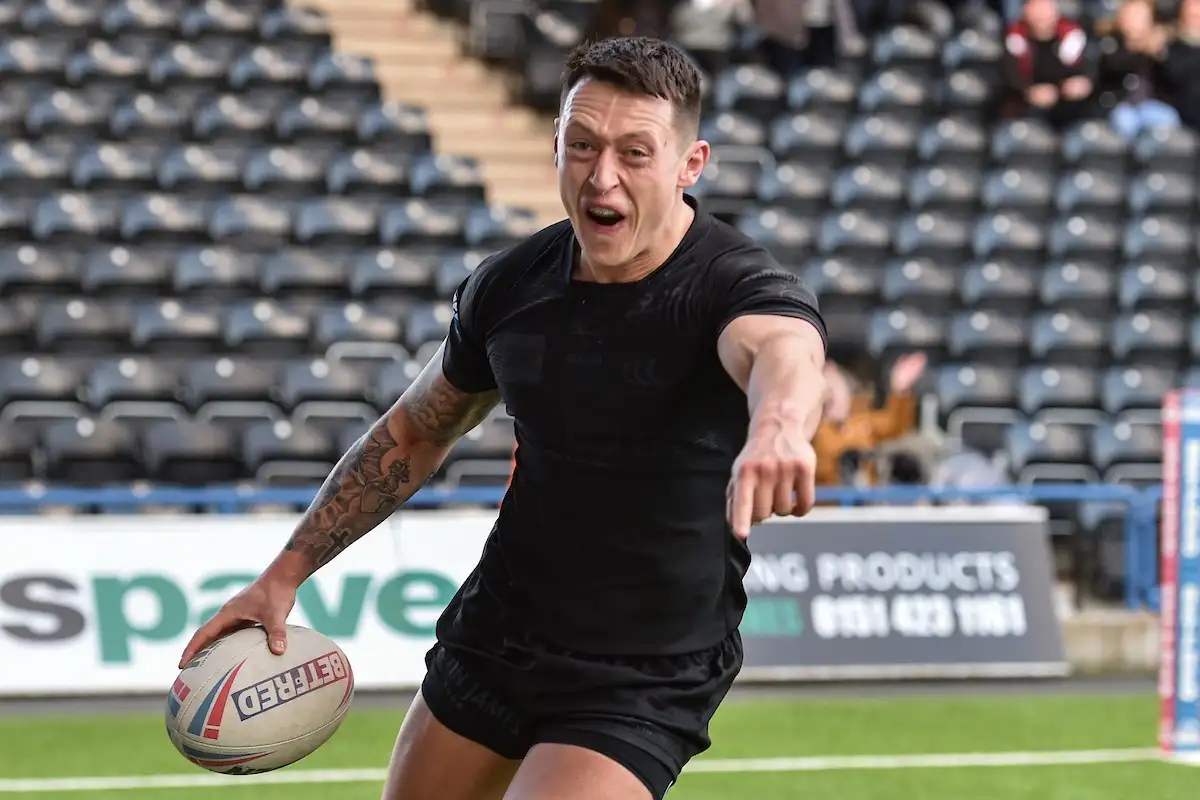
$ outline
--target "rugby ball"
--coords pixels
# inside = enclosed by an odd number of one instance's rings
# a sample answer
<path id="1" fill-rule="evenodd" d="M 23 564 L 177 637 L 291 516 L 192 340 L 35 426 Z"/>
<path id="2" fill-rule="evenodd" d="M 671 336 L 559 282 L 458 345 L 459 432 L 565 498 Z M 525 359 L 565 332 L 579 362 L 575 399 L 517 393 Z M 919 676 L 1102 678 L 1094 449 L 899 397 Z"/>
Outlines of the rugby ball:
<path id="1" fill-rule="evenodd" d="M 287 628 L 288 644 L 285 654 L 279 657 L 268 650 L 265 632 L 260 626 L 233 632 L 197 654 L 179 673 L 167 697 L 166 726 L 171 742 L 186 759 L 207 770 L 223 774 L 244 775 L 266 772 L 292 764 L 315 751 L 335 733 L 349 709 L 354 691 L 354 678 L 347 656 L 332 640 L 310 629 L 290 624 Z"/>

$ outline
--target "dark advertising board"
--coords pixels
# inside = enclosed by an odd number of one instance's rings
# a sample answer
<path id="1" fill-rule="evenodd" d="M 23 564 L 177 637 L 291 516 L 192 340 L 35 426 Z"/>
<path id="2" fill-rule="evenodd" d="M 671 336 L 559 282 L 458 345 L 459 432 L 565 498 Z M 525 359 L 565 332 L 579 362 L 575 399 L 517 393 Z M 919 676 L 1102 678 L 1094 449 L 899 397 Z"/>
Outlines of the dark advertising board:
<path id="1" fill-rule="evenodd" d="M 892 507 L 819 509 L 803 519 L 776 520 L 757 526 L 751 534 L 752 565 L 745 582 L 749 603 L 741 628 L 746 650 L 744 680 L 861 680 L 1060 676 L 1070 673 L 1053 600 L 1052 566 L 1045 509 L 1020 506 L 964 506 L 943 508 Z"/>

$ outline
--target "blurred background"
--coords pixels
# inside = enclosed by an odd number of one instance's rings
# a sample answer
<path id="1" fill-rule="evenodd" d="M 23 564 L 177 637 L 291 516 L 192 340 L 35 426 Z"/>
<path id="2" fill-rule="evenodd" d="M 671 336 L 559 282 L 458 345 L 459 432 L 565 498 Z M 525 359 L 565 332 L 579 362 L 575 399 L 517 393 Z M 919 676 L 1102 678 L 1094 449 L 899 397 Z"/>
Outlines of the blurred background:
<path id="1" fill-rule="evenodd" d="M 1200 385 L 1200 339 L 1196 177 L 1200 90 L 1200 0 L 328 0 L 0 0 L 0 654 L 0 695 L 165 693 L 189 631 L 275 552 L 337 459 L 413 380 L 446 333 L 451 291 L 489 254 L 561 218 L 550 139 L 564 55 L 580 41 L 611 35 L 652 35 L 681 43 L 706 76 L 702 133 L 715 155 L 693 194 L 811 283 L 832 334 L 825 422 L 817 435 L 822 505 L 857 506 L 853 536 L 838 528 L 841 578 L 817 585 L 817 531 L 781 544 L 758 538 L 745 631 L 755 664 L 796 677 L 1061 675 L 1069 669 L 1141 674 L 1135 699 L 970 702 L 963 705 L 761 705 L 722 716 L 732 755 L 974 749 L 1145 746 L 1159 714 L 1145 678 L 1159 666 L 1159 530 L 1167 392 Z M 299 597 L 305 621 L 346 645 L 365 687 L 419 683 L 436 613 L 473 565 L 512 469 L 513 423 L 501 409 L 462 440 L 431 483 L 396 525 L 349 550 Z M 0 724 L 6 762 L 0 793 L 21 792 L 20 780 L 182 768 L 150 717 Z M 1074 777 L 1029 784 L 1021 767 L 992 780 L 905 795 L 980 799 L 1178 797 L 1134 767 L 1094 767 L 1085 791 Z M 325 766 L 381 765 L 396 718 L 355 711 L 353 727 L 321 752 Z M 1016 551 L 1022 585 L 948 598 L 945 565 L 1005 563 Z M 864 559 L 889 547 L 924 553 L 927 583 L 894 593 L 881 571 L 864 591 Z M 812 780 L 804 797 L 865 797 L 861 784 Z M 688 797 L 727 797 L 746 788 L 714 777 Z M 1161 721 L 1200 742 L 1195 707 Z M 762 777 L 755 797 L 793 797 L 792 784 Z M 22 708 L 37 715 L 58 707 L 42 699 Z"/>
<path id="2" fill-rule="evenodd" d="M 1153 576 L 1136 576 L 1124 557 L 1134 539 L 1153 552 L 1154 489 L 1160 480 L 1160 402 L 1167 388 L 1197 384 L 1195 192 L 1196 134 L 1187 125 L 1200 115 L 1200 0 L 1172 4 L 1015 0 L 686 0 L 348 0 L 289 5 L 275 0 L 1 0 L 0 14 L 0 483 L 0 512 L 131 510 L 182 513 L 216 509 L 217 495 L 162 495 L 163 487 L 236 486 L 239 509 L 300 509 L 343 450 L 407 387 L 445 334 L 449 294 L 485 255 L 561 218 L 550 149 L 564 53 L 587 37 L 640 34 L 671 38 L 686 47 L 706 75 L 703 131 L 715 154 L 694 194 L 808 280 L 819 294 L 832 337 L 828 421 L 818 436 L 823 486 L 1015 487 L 1009 501 L 1046 482 L 1094 487 L 1051 503 L 1059 571 L 1073 598 L 1153 605 Z M 451 491 L 505 485 L 512 451 L 512 422 L 500 410 L 459 444 L 434 483 Z M 71 487 L 113 487 L 115 494 L 70 495 Z"/>

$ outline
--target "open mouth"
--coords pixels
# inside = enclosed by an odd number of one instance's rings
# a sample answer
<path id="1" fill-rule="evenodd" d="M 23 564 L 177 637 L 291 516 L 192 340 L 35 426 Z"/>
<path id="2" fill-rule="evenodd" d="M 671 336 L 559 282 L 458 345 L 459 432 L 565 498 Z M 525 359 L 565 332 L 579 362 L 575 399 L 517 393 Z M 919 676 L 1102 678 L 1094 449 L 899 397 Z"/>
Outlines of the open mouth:
<path id="1" fill-rule="evenodd" d="M 586 209 L 586 213 L 589 219 L 601 227 L 610 228 L 617 226 L 625 219 L 625 216 L 610 208 L 599 206 L 590 206 Z"/>

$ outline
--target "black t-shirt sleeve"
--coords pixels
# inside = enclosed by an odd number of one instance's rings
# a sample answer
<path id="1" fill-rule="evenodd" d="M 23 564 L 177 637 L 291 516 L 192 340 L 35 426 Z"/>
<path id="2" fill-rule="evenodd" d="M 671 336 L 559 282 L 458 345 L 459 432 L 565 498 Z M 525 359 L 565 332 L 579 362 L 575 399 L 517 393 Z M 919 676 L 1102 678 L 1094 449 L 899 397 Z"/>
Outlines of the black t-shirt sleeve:
<path id="1" fill-rule="evenodd" d="M 484 326 L 480 307 L 484 296 L 483 285 L 487 278 L 489 262 L 485 261 L 465 280 L 461 283 L 453 295 L 451 321 L 446 339 L 442 362 L 442 371 L 447 380 L 458 389 L 467 393 L 482 393 L 498 387 L 489 362 L 486 346 L 486 330 Z"/>
<path id="2" fill-rule="evenodd" d="M 784 269 L 764 250 L 748 249 L 728 254 L 714 264 L 712 294 L 715 305 L 714 314 L 718 336 L 730 322 L 741 316 L 753 314 L 786 316 L 806 320 L 818 330 L 824 343 L 828 347 L 827 328 L 819 310 L 817 297 L 799 276 Z"/>

